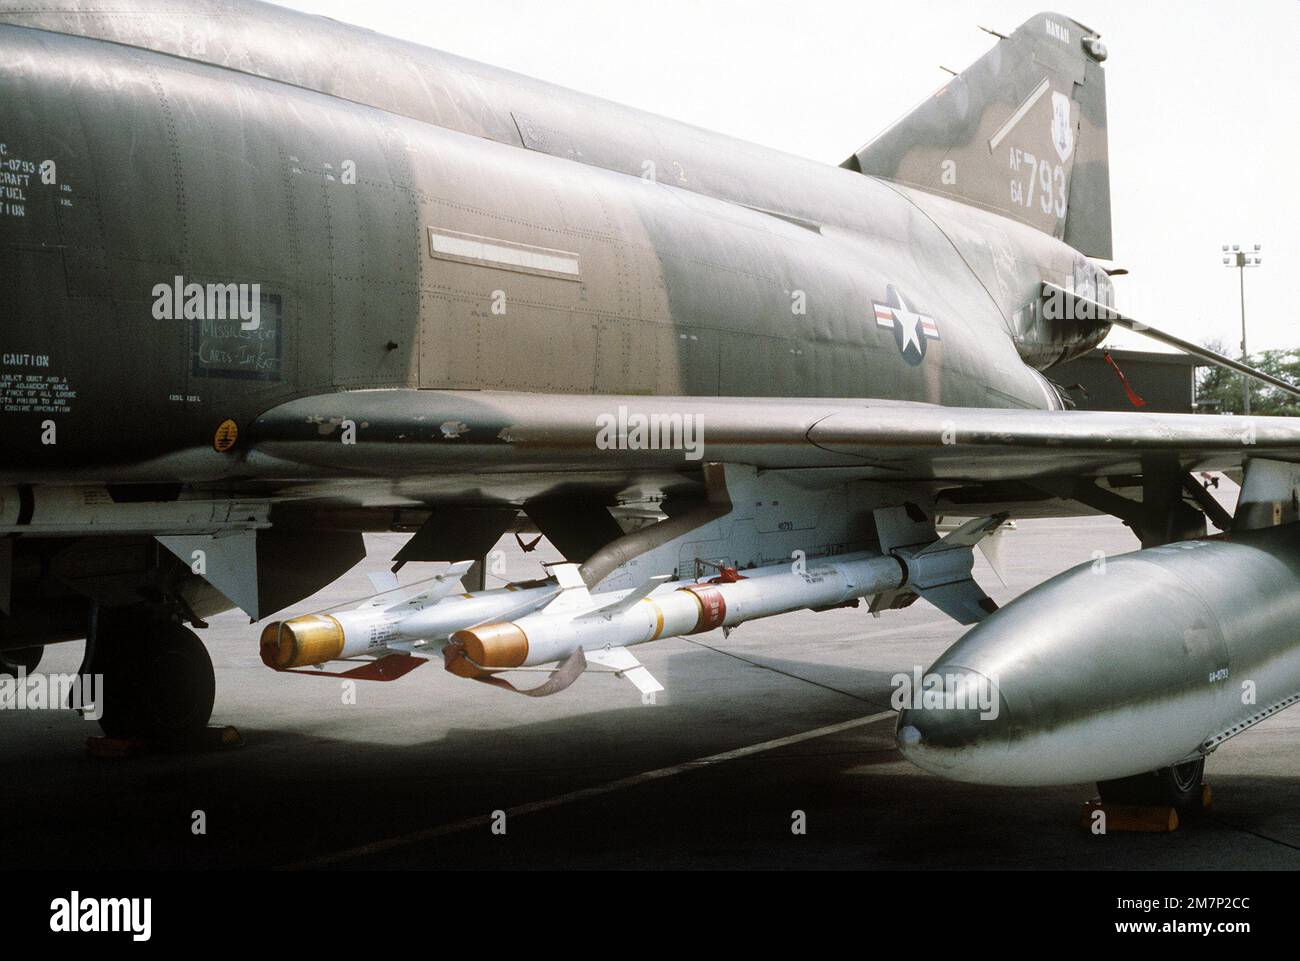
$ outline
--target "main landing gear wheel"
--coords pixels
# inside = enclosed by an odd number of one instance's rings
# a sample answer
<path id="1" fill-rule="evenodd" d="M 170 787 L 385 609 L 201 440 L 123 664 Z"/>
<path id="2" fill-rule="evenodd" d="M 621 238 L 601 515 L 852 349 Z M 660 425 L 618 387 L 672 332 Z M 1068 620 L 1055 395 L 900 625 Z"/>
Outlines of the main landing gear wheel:
<path id="1" fill-rule="evenodd" d="M 1147 806 L 1170 806 L 1183 811 L 1197 810 L 1202 806 L 1202 783 L 1205 759 L 1201 758 L 1145 774 L 1109 781 L 1097 782 L 1103 804 Z"/>
<path id="2" fill-rule="evenodd" d="M 0 651 L 0 675 L 18 676 L 19 673 L 30 674 L 35 671 L 42 658 L 44 649 L 42 646 L 28 648 L 7 650 Z"/>
<path id="3" fill-rule="evenodd" d="M 103 711 L 99 724 L 107 736 L 118 738 L 139 738 L 176 746 L 196 740 L 207 727 L 215 700 L 215 679 L 212 664 L 205 646 L 194 632 L 175 622 L 132 618 L 105 628 L 99 640 L 101 646 L 96 658 L 104 675 L 102 699 Z"/>

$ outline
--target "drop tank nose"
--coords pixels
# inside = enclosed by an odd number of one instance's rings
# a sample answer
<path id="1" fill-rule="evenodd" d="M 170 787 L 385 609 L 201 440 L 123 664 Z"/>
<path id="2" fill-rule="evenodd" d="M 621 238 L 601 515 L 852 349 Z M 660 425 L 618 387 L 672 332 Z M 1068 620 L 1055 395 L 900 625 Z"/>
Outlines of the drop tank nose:
<path id="1" fill-rule="evenodd" d="M 990 719 L 968 706 L 953 709 L 941 702 L 908 704 L 899 717 L 898 748 L 919 767 L 956 780 L 1003 785 L 1036 786 L 1122 778 L 1174 764 L 1193 754 L 1213 726 L 1228 668 L 1225 616 L 1238 610 L 1210 574 L 1224 575 L 1225 565 L 1208 542 L 1186 542 L 1113 558 L 1104 565 L 1083 564 L 1034 588 L 978 624 L 938 659 L 926 675 L 959 678 L 965 687 L 987 684 L 997 691 L 998 715 Z"/>
<path id="2" fill-rule="evenodd" d="M 896 741 L 900 750 L 908 760 L 925 770 L 950 779 L 969 781 L 983 780 L 982 775 L 999 769 L 1010 746 L 1011 713 L 994 680 L 978 672 L 941 661 L 922 676 L 920 688 L 912 684 L 897 722 Z"/>

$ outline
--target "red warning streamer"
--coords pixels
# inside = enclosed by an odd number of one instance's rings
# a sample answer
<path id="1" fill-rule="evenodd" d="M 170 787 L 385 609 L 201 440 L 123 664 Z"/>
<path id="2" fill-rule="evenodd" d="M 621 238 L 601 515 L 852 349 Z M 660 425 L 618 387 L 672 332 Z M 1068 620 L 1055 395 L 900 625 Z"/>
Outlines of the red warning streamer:
<path id="1" fill-rule="evenodd" d="M 1127 378 L 1111 355 L 1108 350 L 1102 353 L 1104 359 L 1111 367 L 1120 381 L 1126 393 L 1129 400 L 1133 406 L 1139 408 L 1143 407 L 1147 404 L 1144 399 L 1136 393 Z"/>

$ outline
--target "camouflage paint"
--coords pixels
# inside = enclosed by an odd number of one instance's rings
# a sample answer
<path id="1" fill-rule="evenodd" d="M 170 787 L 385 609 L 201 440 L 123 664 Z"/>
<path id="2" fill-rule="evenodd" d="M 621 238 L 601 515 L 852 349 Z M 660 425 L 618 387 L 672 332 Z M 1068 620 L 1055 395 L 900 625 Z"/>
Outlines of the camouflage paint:
<path id="1" fill-rule="evenodd" d="M 1035 345 L 1033 325 L 1017 315 L 1044 279 L 1063 280 L 1080 256 L 1059 240 L 983 210 L 727 138 L 368 32 L 254 3 L 127 1 L 108 11 L 88 2 L 0 3 L 4 96 L 3 138 L 12 158 L 58 162 L 57 184 L 30 184 L 24 217 L 0 217 L 0 247 L 11 265 L 0 293 L 6 351 L 49 359 L 37 409 L 4 413 L 6 455 L 43 467 L 121 463 L 207 445 L 223 420 L 241 424 L 289 398 L 361 388 L 405 387 L 695 396 L 866 397 L 960 406 L 1056 407 L 1054 392 L 1021 359 L 1042 365 L 1097 339 L 1099 327 Z M 267 324 L 254 333 L 153 316 L 154 286 L 180 276 L 188 283 L 259 283 Z M 577 276 L 556 276 L 505 261 L 570 257 Z M 438 253 L 434 243 L 489 250 L 487 259 Z M 889 304 L 907 308 L 916 325 L 911 347 Z M 52 417 L 61 432 L 58 445 L 40 444 L 40 425 Z"/>

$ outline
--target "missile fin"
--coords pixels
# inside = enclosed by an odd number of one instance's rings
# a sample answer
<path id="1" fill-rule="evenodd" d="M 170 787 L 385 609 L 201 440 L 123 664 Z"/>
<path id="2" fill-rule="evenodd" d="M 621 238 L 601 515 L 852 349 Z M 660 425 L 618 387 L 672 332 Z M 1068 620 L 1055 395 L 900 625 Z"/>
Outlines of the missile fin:
<path id="1" fill-rule="evenodd" d="M 979 542 L 977 546 L 992 570 L 1004 588 L 1008 586 L 1005 576 L 1005 566 L 1001 551 L 1003 534 L 999 532 Z"/>
<path id="2" fill-rule="evenodd" d="M 972 519 L 945 535 L 942 539 L 932 542 L 916 553 L 924 554 L 961 547 L 969 547 L 981 543 L 987 537 L 995 533 L 1010 516 L 1006 512 Z"/>
<path id="3" fill-rule="evenodd" d="M 575 617 L 580 617 L 590 612 L 593 602 L 588 588 L 579 571 L 579 565 L 572 563 L 556 563 L 547 566 L 560 588 L 559 592 L 543 609 L 549 614 L 568 614 Z"/>
<path id="4" fill-rule="evenodd" d="M 665 689 L 635 657 L 627 648 L 619 646 L 586 653 L 587 662 L 616 670 L 619 676 L 626 678 L 630 682 L 643 694 L 655 693 Z"/>
<path id="5" fill-rule="evenodd" d="M 665 690 L 664 686 L 654 678 L 645 667 L 641 666 L 622 673 L 622 676 L 628 680 L 643 694 L 651 694 Z"/>
<path id="6" fill-rule="evenodd" d="M 607 620 L 625 612 L 650 594 L 661 585 L 672 578 L 671 574 L 654 575 L 640 586 L 630 592 L 620 600 L 591 612 L 592 617 L 598 615 Z"/>
<path id="7" fill-rule="evenodd" d="M 406 603 L 419 602 L 435 602 L 452 593 L 456 592 L 461 585 L 461 578 L 467 573 L 474 562 L 469 560 L 463 560 L 453 564 L 444 571 L 434 577 L 433 581 L 428 588 L 409 599 Z"/>
<path id="8" fill-rule="evenodd" d="M 321 665 L 315 665 L 311 668 L 294 668 L 280 669 L 282 673 L 296 673 L 310 676 L 343 678 L 356 680 L 393 681 L 428 662 L 426 658 L 400 653 L 392 653 L 365 661 L 360 665 L 341 672 L 324 670 Z"/>
<path id="9" fill-rule="evenodd" d="M 999 608 L 995 601 L 989 598 L 973 579 L 966 579 L 925 588 L 914 588 L 921 597 L 952 618 L 963 624 L 973 624 L 987 617 Z"/>
<path id="10" fill-rule="evenodd" d="M 373 571 L 366 574 L 376 594 L 384 594 L 398 588 L 399 584 L 396 574 L 386 571 Z M 371 606 L 376 603 L 376 599 L 372 598 L 363 606 Z"/>
<path id="11" fill-rule="evenodd" d="M 1001 523 L 1001 519 L 994 517 L 969 522 L 950 535 L 960 546 L 945 545 L 947 540 L 934 542 L 921 550 L 901 549 L 894 552 L 904 563 L 907 569 L 906 587 L 960 623 L 973 624 L 997 610 L 997 605 L 970 576 L 974 560 L 973 548 L 965 542 L 976 536 L 981 537 Z"/>
<path id="12" fill-rule="evenodd" d="M 579 572 L 579 565 L 571 563 L 550 564 L 550 571 L 556 578 L 558 584 L 563 590 L 580 589 L 585 589 L 586 585 Z"/>

